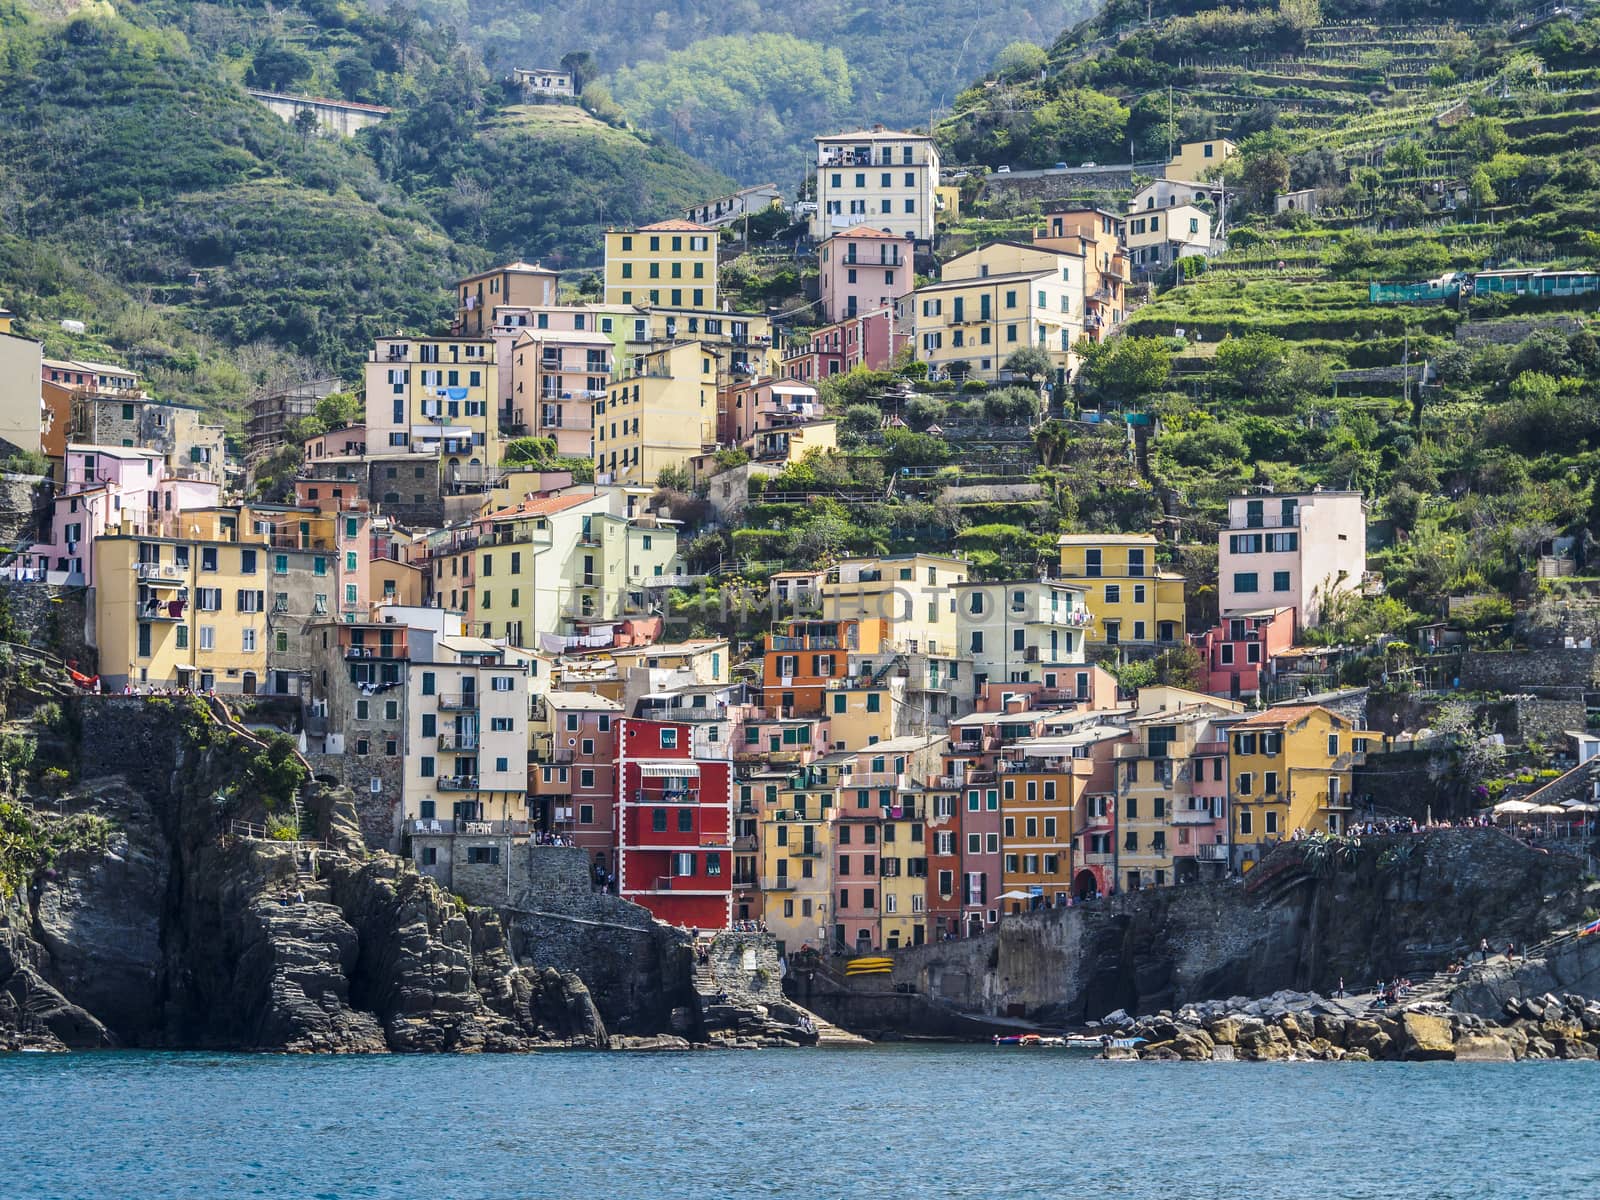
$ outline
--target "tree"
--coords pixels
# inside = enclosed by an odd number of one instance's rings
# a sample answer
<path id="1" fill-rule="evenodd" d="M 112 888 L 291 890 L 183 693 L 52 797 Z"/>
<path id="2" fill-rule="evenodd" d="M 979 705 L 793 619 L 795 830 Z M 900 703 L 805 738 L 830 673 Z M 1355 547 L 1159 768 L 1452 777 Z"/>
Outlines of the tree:
<path id="1" fill-rule="evenodd" d="M 1231 382 L 1236 393 L 1245 396 L 1257 396 L 1267 393 L 1283 368 L 1287 354 L 1287 346 L 1283 341 L 1263 332 L 1253 332 L 1240 337 L 1229 336 L 1218 346 L 1214 361 L 1217 369 Z"/>
<path id="2" fill-rule="evenodd" d="M 1427 166 L 1427 155 L 1421 144 L 1414 139 L 1407 138 L 1399 141 L 1387 149 L 1384 156 L 1385 163 L 1405 176 L 1421 175 Z"/>
<path id="3" fill-rule="evenodd" d="M 273 39 L 266 39 L 255 51 L 245 80 L 253 86 L 268 90 L 281 91 L 311 74 L 312 66 L 310 61 L 293 49 Z"/>
<path id="4" fill-rule="evenodd" d="M 334 68 L 335 79 L 341 93 L 347 100 L 361 102 L 371 101 L 375 96 L 377 77 L 375 70 L 366 58 L 352 54 L 339 59 Z"/>
<path id="5" fill-rule="evenodd" d="M 1278 150 L 1273 150 L 1254 156 L 1241 166 L 1240 187 L 1251 207 L 1263 211 L 1270 211 L 1274 198 L 1288 189 L 1290 174 L 1290 165 L 1286 156 Z"/>
<path id="6" fill-rule="evenodd" d="M 1123 335 L 1101 343 L 1081 346 L 1083 364 L 1079 377 L 1079 385 L 1116 404 L 1128 403 L 1163 388 L 1170 377 L 1171 355 L 1165 344 L 1157 339 Z"/>
<path id="7" fill-rule="evenodd" d="M 588 82 L 596 77 L 598 70 L 592 53 L 587 50 L 568 51 L 560 60 L 560 67 L 572 76 L 575 94 L 582 95 Z"/>
<path id="8" fill-rule="evenodd" d="M 356 423 L 363 418 L 363 406 L 353 393 L 345 392 L 333 392 L 319 400 L 314 409 L 314 414 L 325 430 L 339 429 Z"/>
<path id="9" fill-rule="evenodd" d="M 291 125 L 303 143 L 318 132 L 320 123 L 316 113 L 312 108 L 306 107 L 297 110 Z"/>
<path id="10" fill-rule="evenodd" d="M 1046 351 L 1038 347 L 1030 345 L 1014 351 L 1004 360 L 1003 368 L 1015 376 L 1020 376 L 1032 384 L 1049 378 L 1055 373 L 1055 365 Z"/>
<path id="11" fill-rule="evenodd" d="M 1206 691 L 1209 682 L 1206 662 L 1198 650 L 1187 644 L 1180 644 L 1159 653 L 1153 661 L 1154 683 L 1202 692 Z"/>
<path id="12" fill-rule="evenodd" d="M 1484 117 L 1472 117 L 1457 126 L 1450 138 L 1450 144 L 1468 155 L 1475 163 L 1486 164 L 1509 146 L 1509 138 L 1500 122 Z"/>
<path id="13" fill-rule="evenodd" d="M 994 64 L 994 74 L 1005 79 L 1019 79 L 1037 75 L 1045 65 L 1047 58 L 1045 50 L 1032 42 L 1017 41 L 1007 45 L 997 54 Z"/>

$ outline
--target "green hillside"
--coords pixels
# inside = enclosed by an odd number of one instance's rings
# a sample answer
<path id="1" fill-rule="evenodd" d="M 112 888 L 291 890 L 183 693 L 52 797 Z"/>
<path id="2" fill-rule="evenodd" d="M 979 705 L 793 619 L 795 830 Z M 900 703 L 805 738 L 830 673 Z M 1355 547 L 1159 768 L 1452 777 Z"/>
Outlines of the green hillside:
<path id="1" fill-rule="evenodd" d="M 1351 617 L 1352 628 L 1403 624 L 1406 610 L 1432 614 L 1448 596 L 1556 597 L 1585 579 L 1537 582 L 1533 567 L 1554 538 L 1600 531 L 1600 356 L 1595 295 L 1545 299 L 1481 294 L 1444 306 L 1371 303 L 1367 283 L 1496 268 L 1597 269 L 1600 253 L 1593 215 L 1600 200 L 1600 20 L 1511 12 L 1508 6 L 1324 5 L 1284 2 L 1275 8 L 1195 10 L 1117 4 L 1052 47 L 1046 76 L 969 89 L 940 133 L 956 160 L 1025 166 L 1086 158 L 1125 162 L 1130 139 L 1141 162 L 1164 159 L 1168 140 L 1230 135 L 1242 148 L 1228 163 L 1227 253 L 1155 281 L 1121 337 L 1090 357 L 1076 399 L 1091 407 L 1152 413 L 1161 423 L 1142 474 L 1162 504 L 1157 519 L 1177 544 L 1213 542 L 1225 497 L 1246 488 L 1358 487 L 1369 497 L 1378 543 L 1372 558 L 1388 594 Z M 980 197 L 962 233 L 976 240 L 1010 228 L 1039 206 L 995 195 Z M 1291 189 L 1314 189 L 1319 212 L 1273 213 L 1273 198 Z"/>
<path id="2" fill-rule="evenodd" d="M 886 0 L 870 5 L 847 0 L 802 0 L 780 5 L 751 0 L 660 0 L 646 5 L 577 0 L 555 5 L 538 0 L 426 0 L 420 10 L 457 29 L 504 71 L 513 66 L 553 65 L 568 52 L 588 52 L 632 119 L 745 183 L 772 179 L 789 188 L 799 181 L 803 154 L 815 133 L 861 121 L 925 127 L 931 114 L 946 107 L 968 79 L 988 69 L 1002 48 L 1018 40 L 1047 44 L 1063 26 L 1092 12 L 1094 0 Z"/>
<path id="3" fill-rule="evenodd" d="M 115 16 L 108 5 L 88 6 L 61 21 L 0 1 L 0 296 L 52 353 L 122 359 L 146 372 L 161 394 L 233 415 L 253 384 L 301 359 L 346 373 L 379 331 L 435 328 L 448 314 L 448 281 L 494 257 L 544 257 L 556 265 L 594 263 L 603 224 L 656 219 L 726 185 L 725 179 L 671 148 L 595 120 L 577 109 L 516 109 L 470 50 L 400 9 L 382 15 L 350 3 L 288 7 L 137 3 Z M 388 103 L 394 115 L 353 139 L 324 138 L 286 124 L 243 91 L 246 85 Z M 86 322 L 88 334 L 69 337 L 58 326 L 66 317 Z"/>

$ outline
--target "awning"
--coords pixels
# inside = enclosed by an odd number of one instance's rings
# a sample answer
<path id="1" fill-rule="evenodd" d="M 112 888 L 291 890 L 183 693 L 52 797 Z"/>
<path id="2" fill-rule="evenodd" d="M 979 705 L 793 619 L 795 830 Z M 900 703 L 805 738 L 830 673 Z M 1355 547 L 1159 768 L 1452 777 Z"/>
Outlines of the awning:
<path id="1" fill-rule="evenodd" d="M 640 774 L 645 777 L 666 777 L 697 778 L 699 774 L 698 765 L 688 760 L 680 763 L 640 763 Z"/>

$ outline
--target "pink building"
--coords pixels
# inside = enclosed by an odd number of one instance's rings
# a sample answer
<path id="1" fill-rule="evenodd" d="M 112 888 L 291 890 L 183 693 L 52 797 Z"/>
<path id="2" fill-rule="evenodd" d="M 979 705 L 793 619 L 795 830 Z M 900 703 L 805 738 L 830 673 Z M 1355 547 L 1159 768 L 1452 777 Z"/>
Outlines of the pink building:
<path id="1" fill-rule="evenodd" d="M 820 297 L 825 320 L 831 323 L 894 307 L 896 301 L 913 290 L 912 266 L 913 248 L 911 238 L 859 225 L 823 240 L 818 250 Z"/>
<path id="2" fill-rule="evenodd" d="M 741 446 L 759 433 L 771 429 L 810 422 L 821 417 L 822 407 L 814 387 L 790 380 L 781 380 L 769 376 L 723 389 L 719 396 L 718 438 L 724 445 Z"/>
<path id="3" fill-rule="evenodd" d="M 1242 613 L 1224 618 L 1219 625 L 1193 638 L 1194 645 L 1203 657 L 1208 674 L 1205 689 L 1209 694 L 1235 699 L 1250 699 L 1260 694 L 1264 675 L 1270 673 L 1272 659 L 1294 644 L 1296 611 L 1290 606 Z"/>
<path id="4" fill-rule="evenodd" d="M 607 335 L 593 330 L 532 330 L 520 333 L 511 352 L 512 385 L 508 409 L 502 408 L 501 428 L 514 434 L 529 433 L 554 439 L 560 454 L 586 458 L 593 456 L 593 400 L 604 396 L 613 363 L 613 343 Z"/>
<path id="5" fill-rule="evenodd" d="M 360 456 L 366 454 L 366 426 L 357 424 L 307 438 L 303 444 L 303 453 L 307 462 L 333 457 Z"/>
<path id="6" fill-rule="evenodd" d="M 12 572 L 19 577 L 73 585 L 94 586 L 92 540 L 111 532 L 176 536 L 179 516 L 183 511 L 213 506 L 219 502 L 219 488 L 215 482 L 168 477 L 164 456 L 159 452 L 126 447 L 69 444 L 64 455 L 64 490 L 54 498 L 49 541 L 36 543 L 20 556 Z"/>
<path id="7" fill-rule="evenodd" d="M 1295 610 L 1298 630 L 1318 625 L 1326 601 L 1335 593 L 1360 589 L 1365 570 L 1366 510 L 1360 492 L 1315 492 L 1298 495 L 1263 495 L 1230 497 L 1227 526 L 1219 532 L 1219 606 L 1222 617 L 1287 606 Z"/>
<path id="8" fill-rule="evenodd" d="M 616 873 L 616 764 L 622 706 L 613 700 L 587 692 L 550 691 L 543 699 L 549 716 L 550 744 L 538 746 L 540 762 L 529 766 L 529 798 L 531 817 L 540 830 L 560 830 L 585 850 L 590 862 L 610 873 Z"/>
<path id="9" fill-rule="evenodd" d="M 1173 822 L 1176 827 L 1173 850 L 1174 877 L 1177 882 L 1188 882 L 1203 878 L 1220 877 L 1228 868 L 1229 812 L 1228 729 L 1239 715 L 1213 717 L 1197 733 L 1198 737 L 1190 756 L 1191 777 L 1188 799 L 1174 801 Z"/>
<path id="10" fill-rule="evenodd" d="M 803 382 L 812 382 L 862 366 L 874 371 L 888 368 L 901 348 L 911 341 L 910 335 L 898 329 L 894 309 L 873 311 L 826 326 L 816 331 L 804 347 L 784 358 L 782 370 L 785 377 Z"/>
<path id="11" fill-rule="evenodd" d="M 499 305 L 494 308 L 490 335 L 496 346 L 496 404 L 502 432 L 517 434 L 515 425 L 531 426 L 533 415 L 515 395 L 514 349 L 524 334 L 602 334 L 614 347 L 620 344 L 619 310 L 598 305 L 551 305 Z M 524 409 L 522 421 L 515 419 L 518 408 Z"/>

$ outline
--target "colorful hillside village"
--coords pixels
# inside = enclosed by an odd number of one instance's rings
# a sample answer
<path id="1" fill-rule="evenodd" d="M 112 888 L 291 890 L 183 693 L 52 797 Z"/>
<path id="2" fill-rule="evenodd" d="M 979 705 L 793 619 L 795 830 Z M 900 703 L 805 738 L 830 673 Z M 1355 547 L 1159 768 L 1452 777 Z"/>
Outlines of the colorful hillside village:
<path id="1" fill-rule="evenodd" d="M 368 842 L 405 854 L 446 886 L 467 865 L 498 864 L 525 840 L 582 847 L 596 882 L 670 923 L 710 930 L 761 922 L 785 948 L 888 949 L 971 935 L 1030 910 L 1248 871 L 1267 847 L 1295 836 L 1346 831 L 1367 808 L 1359 769 L 1385 742 L 1330 685 L 1326 653 L 1300 645 L 1333 600 L 1366 580 L 1367 511 L 1359 492 L 1239 495 L 1217 540 L 1215 618 L 1199 622 L 1190 589 L 1158 532 L 1066 532 L 1037 571 L 1000 579 L 942 548 L 820 561 L 767 573 L 763 628 L 716 628 L 681 600 L 721 572 L 692 572 L 664 474 L 703 489 L 835 448 L 837 414 L 826 411 L 818 382 L 860 366 L 878 370 L 913 357 L 938 378 L 958 360 L 971 378 L 1015 382 L 1007 357 L 1031 347 L 1070 381 L 1081 344 L 1112 335 L 1124 318 L 1134 263 L 1161 262 L 1211 231 L 1192 229 L 1183 177 L 1161 181 L 1126 214 L 1076 208 L 1048 214 L 1029 240 L 992 242 L 949 259 L 920 287 L 913 270 L 945 198 L 931 140 L 882 128 L 818 138 L 814 238 L 824 326 L 793 340 L 770 313 L 733 311 L 718 290 L 718 228 L 680 219 L 605 234 L 602 298 L 578 302 L 553 270 L 518 261 L 458 281 L 449 332 L 378 337 L 364 363 L 355 418 L 292 444 L 288 435 L 340 381 L 273 391 L 250 414 L 248 469 L 289 448 L 302 461 L 282 502 L 250 501 L 222 430 L 193 409 L 152 399 L 138 373 L 102 363 L 49 360 L 7 332 L 38 379 L 38 430 L 23 410 L 7 417 L 5 437 L 45 460 L 52 491 L 46 524 L 6 567 L 15 582 L 83 592 L 96 669 L 86 686 L 140 694 L 192 691 L 298 706 L 297 739 L 314 770 L 353 789 Z M 1203 687 L 1122 686 L 1107 667 L 1188 644 L 1201 655 Z M 539 438 L 540 456 L 510 452 Z"/>

